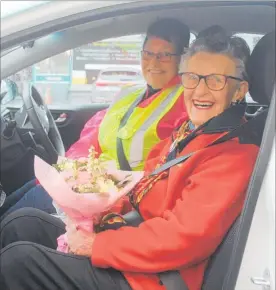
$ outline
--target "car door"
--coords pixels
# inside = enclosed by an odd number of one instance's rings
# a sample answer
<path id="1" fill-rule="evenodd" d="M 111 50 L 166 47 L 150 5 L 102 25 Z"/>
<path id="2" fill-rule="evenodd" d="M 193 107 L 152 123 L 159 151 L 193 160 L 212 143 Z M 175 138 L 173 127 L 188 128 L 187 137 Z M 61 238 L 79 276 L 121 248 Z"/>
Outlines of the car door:
<path id="1" fill-rule="evenodd" d="M 275 290 L 275 139 L 274 137 L 273 146 L 269 155 L 268 153 L 269 159 L 268 164 L 254 214 L 244 253 L 239 273 L 235 290 L 243 289 L 262 290 Z"/>

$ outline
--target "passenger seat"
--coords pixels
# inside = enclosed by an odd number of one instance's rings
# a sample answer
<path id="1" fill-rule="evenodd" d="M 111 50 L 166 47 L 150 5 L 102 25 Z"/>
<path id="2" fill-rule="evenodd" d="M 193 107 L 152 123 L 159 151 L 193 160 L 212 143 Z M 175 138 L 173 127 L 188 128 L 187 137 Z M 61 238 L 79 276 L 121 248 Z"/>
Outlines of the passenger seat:
<path id="1" fill-rule="evenodd" d="M 261 104 L 269 105 L 271 97 L 273 93 L 275 80 L 275 30 L 265 36 L 258 42 L 251 55 L 247 65 L 247 70 L 250 82 L 250 93 L 253 100 Z M 238 217 L 221 244 L 212 256 L 206 270 L 202 290 L 233 290 L 233 289 L 224 289 L 224 283 L 228 273 L 235 240 L 239 231 L 240 217 Z M 261 144 L 263 131 L 264 129 L 266 118 L 265 113 L 263 116 L 255 126 L 254 130 L 258 137 L 258 143 Z"/>

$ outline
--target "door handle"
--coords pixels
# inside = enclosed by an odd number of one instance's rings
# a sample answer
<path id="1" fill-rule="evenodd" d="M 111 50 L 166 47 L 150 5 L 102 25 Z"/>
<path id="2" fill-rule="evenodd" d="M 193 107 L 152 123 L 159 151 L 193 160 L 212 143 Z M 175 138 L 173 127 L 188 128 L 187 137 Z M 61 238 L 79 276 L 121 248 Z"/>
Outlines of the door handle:
<path id="1" fill-rule="evenodd" d="M 263 289 L 265 290 L 269 290 L 270 288 L 270 282 L 267 280 L 263 278 L 259 277 L 254 277 L 252 278 L 251 279 L 252 283 L 259 286 L 263 286 Z"/>
<path id="2" fill-rule="evenodd" d="M 68 116 L 66 113 L 62 113 L 62 115 L 61 113 L 55 121 L 57 124 L 63 123 L 67 120 Z"/>
<path id="3" fill-rule="evenodd" d="M 252 283 L 258 286 L 262 286 L 262 290 L 270 290 L 271 288 L 270 277 L 270 273 L 268 269 L 266 269 L 264 273 L 263 277 L 252 277 L 251 280 Z"/>

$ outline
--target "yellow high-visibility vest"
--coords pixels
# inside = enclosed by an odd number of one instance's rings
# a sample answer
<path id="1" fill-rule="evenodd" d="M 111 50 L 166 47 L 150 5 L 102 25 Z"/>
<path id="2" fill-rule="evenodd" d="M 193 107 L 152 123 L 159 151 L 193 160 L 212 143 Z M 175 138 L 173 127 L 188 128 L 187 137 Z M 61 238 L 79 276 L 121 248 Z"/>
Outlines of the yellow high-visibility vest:
<path id="1" fill-rule="evenodd" d="M 119 99 L 110 106 L 99 128 L 99 143 L 102 151 L 101 160 L 116 160 L 118 168 L 119 166 L 117 152 L 117 137 L 121 137 L 125 155 L 133 171 L 134 170 L 143 170 L 145 160 L 150 151 L 160 140 L 157 134 L 157 126 L 159 122 L 170 110 L 183 92 L 183 87 L 178 84 L 159 92 L 159 94 L 147 107 L 143 108 L 138 106 L 134 109 L 125 126 L 119 129 L 120 123 L 122 119 L 135 100 L 145 93 L 146 89 L 145 87 L 141 87 L 129 88 L 122 91 Z"/>

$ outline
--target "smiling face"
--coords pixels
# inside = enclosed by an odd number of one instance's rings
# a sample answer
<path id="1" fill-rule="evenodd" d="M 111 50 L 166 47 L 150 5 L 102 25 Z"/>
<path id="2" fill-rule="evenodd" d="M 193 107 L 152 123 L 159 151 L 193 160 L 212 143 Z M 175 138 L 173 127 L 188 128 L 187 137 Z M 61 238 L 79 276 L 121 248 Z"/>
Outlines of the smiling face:
<path id="1" fill-rule="evenodd" d="M 145 79 L 148 85 L 149 85 L 155 89 L 162 89 L 166 85 L 167 85 L 170 80 L 178 74 L 180 58 L 180 56 L 172 56 L 170 61 L 161 61 L 154 57 L 147 59 L 142 58 L 141 64 L 142 66 L 142 71 Z M 156 37 L 149 37 L 144 46 L 143 50 L 156 54 L 161 53 L 166 53 L 175 54 L 175 49 L 173 44 L 171 43 Z"/>
<path id="2" fill-rule="evenodd" d="M 208 88 L 203 78 L 201 79 L 197 87 L 193 89 L 184 88 L 184 97 L 185 103 L 189 117 L 193 124 L 197 127 L 203 124 L 212 118 L 220 114 L 230 106 L 232 102 L 238 101 L 243 99 L 248 90 L 248 83 L 244 81 L 241 82 L 233 79 L 228 79 L 224 88 L 219 91 L 213 91 Z M 227 55 L 204 52 L 198 52 L 184 62 L 183 67 L 180 71 L 187 72 L 205 76 L 212 74 L 218 74 L 232 76 L 236 77 L 236 65 L 234 60 Z"/>

